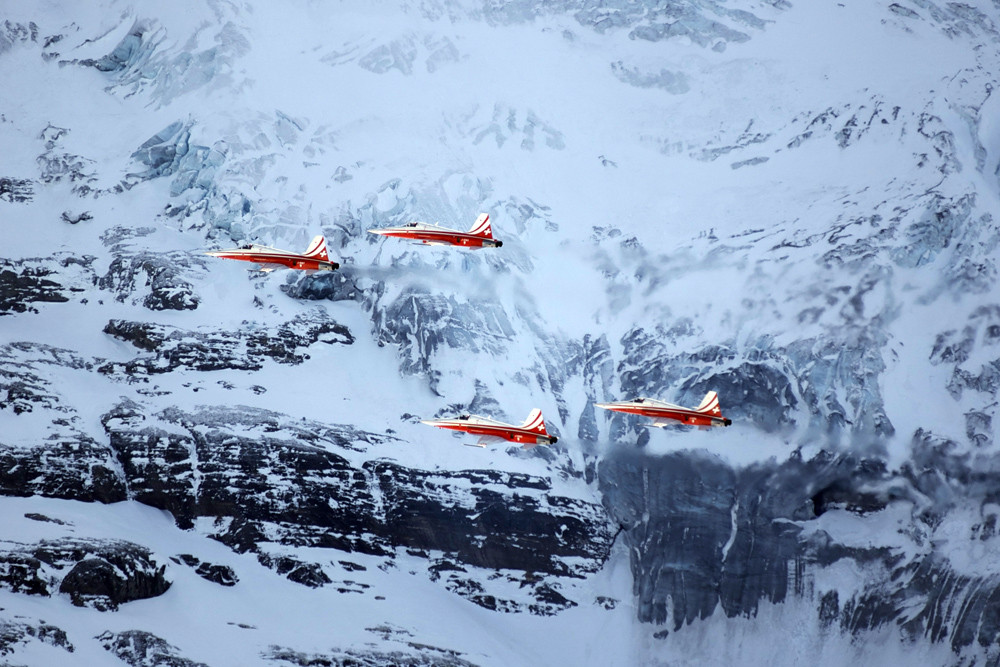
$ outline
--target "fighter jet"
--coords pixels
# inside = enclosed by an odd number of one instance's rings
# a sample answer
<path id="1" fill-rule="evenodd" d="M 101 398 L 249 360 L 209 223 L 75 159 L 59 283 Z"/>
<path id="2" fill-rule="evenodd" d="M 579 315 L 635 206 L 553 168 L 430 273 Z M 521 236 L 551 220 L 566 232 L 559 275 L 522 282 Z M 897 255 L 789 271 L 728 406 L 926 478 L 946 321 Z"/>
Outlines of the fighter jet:
<path id="1" fill-rule="evenodd" d="M 372 234 L 409 239 L 429 245 L 442 245 L 466 247 L 476 249 L 486 247 L 501 247 L 504 243 L 493 238 L 488 214 L 484 213 L 479 215 L 471 229 L 467 233 L 421 222 L 412 222 L 402 226 L 367 230 Z"/>
<path id="2" fill-rule="evenodd" d="M 676 421 L 684 424 L 702 426 L 730 426 L 732 421 L 721 414 L 717 392 L 709 391 L 697 408 L 691 409 L 649 398 L 640 398 L 629 401 L 606 403 L 595 403 L 596 407 L 613 411 L 652 417 L 654 421 L 649 425 L 662 428 Z"/>
<path id="3" fill-rule="evenodd" d="M 328 255 L 324 236 L 319 235 L 314 238 L 305 252 L 300 254 L 255 244 L 247 244 L 237 248 L 206 252 L 205 254 L 216 257 L 252 262 L 262 265 L 261 270 L 266 271 L 272 271 L 282 267 L 294 269 L 309 270 L 334 270 L 339 268 L 339 264 L 330 260 Z"/>
<path id="4" fill-rule="evenodd" d="M 523 443 L 523 450 L 545 444 L 554 444 L 559 439 L 547 433 L 541 411 L 537 408 L 532 410 L 523 424 L 518 426 L 475 415 L 465 415 L 450 419 L 430 420 L 423 420 L 422 423 L 441 428 L 458 431 L 480 436 L 479 441 L 473 444 L 465 443 L 471 446 L 485 447 L 489 444 L 508 442 Z"/>

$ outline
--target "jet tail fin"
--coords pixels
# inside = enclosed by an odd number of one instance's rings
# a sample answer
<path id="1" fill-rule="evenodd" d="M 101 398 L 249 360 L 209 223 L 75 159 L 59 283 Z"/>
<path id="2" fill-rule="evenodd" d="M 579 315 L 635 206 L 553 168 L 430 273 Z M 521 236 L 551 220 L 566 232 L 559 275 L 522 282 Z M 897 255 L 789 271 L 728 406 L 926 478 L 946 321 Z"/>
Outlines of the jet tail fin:
<path id="1" fill-rule="evenodd" d="M 721 417 L 721 411 L 719 405 L 718 393 L 714 391 L 709 391 L 695 410 L 697 412 L 707 414 L 713 416 Z"/>
<path id="2" fill-rule="evenodd" d="M 322 235 L 316 235 L 303 255 L 318 260 L 326 262 L 330 261 L 327 252 L 325 237 Z"/>
<path id="3" fill-rule="evenodd" d="M 521 428 L 544 435 L 548 435 L 540 408 L 534 408 L 529 414 L 526 420 L 521 426 Z"/>
<path id="4" fill-rule="evenodd" d="M 489 220 L 489 214 L 485 213 L 481 213 L 478 217 L 468 233 L 471 235 L 489 239 L 493 239 L 490 221 Z"/>

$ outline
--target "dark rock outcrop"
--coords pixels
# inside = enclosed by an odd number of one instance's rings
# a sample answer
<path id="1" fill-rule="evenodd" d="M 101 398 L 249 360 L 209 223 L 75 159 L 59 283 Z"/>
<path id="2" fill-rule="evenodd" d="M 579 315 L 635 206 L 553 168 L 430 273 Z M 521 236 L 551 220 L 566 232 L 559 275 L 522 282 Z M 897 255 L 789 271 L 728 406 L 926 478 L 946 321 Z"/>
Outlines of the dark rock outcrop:
<path id="1" fill-rule="evenodd" d="M 208 581 L 224 586 L 229 587 L 234 586 L 238 583 L 239 579 L 231 567 L 204 562 L 190 554 L 181 554 L 175 558 L 171 558 L 174 562 L 183 563 L 195 569 L 195 573 Z"/>
<path id="2" fill-rule="evenodd" d="M 283 667 L 311 667 L 319 665 L 326 667 L 380 667 L 388 665 L 406 665 L 412 667 L 476 667 L 475 663 L 470 662 L 462 657 L 460 652 L 408 641 L 403 649 L 397 650 L 355 649 L 333 649 L 324 653 L 308 653 L 274 645 L 262 654 L 264 659 Z"/>
<path id="3" fill-rule="evenodd" d="M 124 662 L 132 667 L 151 667 L 155 666 L 174 667 L 209 667 L 204 663 L 196 662 L 178 655 L 178 649 L 161 638 L 149 632 L 138 630 L 127 630 L 120 632 L 107 631 L 95 637 L 103 647 Z"/>
<path id="4" fill-rule="evenodd" d="M 37 641 L 61 648 L 70 653 L 75 652 L 75 647 L 69 640 L 66 632 L 57 626 L 41 622 L 37 626 L 29 623 L 0 620 L 0 657 L 16 652 L 16 644 L 26 644 L 32 641 Z"/>
<path id="5" fill-rule="evenodd" d="M 432 359 L 437 350 L 466 349 L 476 352 L 480 351 L 495 355 L 504 355 L 515 330 L 502 306 L 496 301 L 460 301 L 452 297 L 409 289 L 397 297 L 383 309 L 375 309 L 373 313 L 373 326 L 378 333 L 380 344 L 391 344 L 399 346 L 403 360 L 400 365 L 402 371 L 409 374 L 428 373 L 432 368 Z"/>
<path id="6" fill-rule="evenodd" d="M 88 502 L 112 503 L 127 499 L 125 482 L 116 471 L 115 455 L 108 446 L 81 434 L 76 436 L 57 437 L 43 442 L 34 447 L 11 446 L 0 442 L 0 495 L 27 497 L 35 495 Z"/>
<path id="7" fill-rule="evenodd" d="M 150 310 L 195 310 L 201 301 L 193 286 L 181 276 L 193 261 L 186 253 L 172 252 L 158 253 L 148 252 L 120 253 L 111 263 L 108 270 L 98 281 L 98 286 L 115 294 L 116 301 L 140 304 Z"/>
<path id="8" fill-rule="evenodd" d="M 74 605 L 92 607 L 101 611 L 116 610 L 120 605 L 130 601 L 159 596 L 171 586 L 164 576 L 166 566 L 158 565 L 149 549 L 126 541 L 62 539 L 44 541 L 32 546 L 25 546 L 0 553 L 0 584 L 15 592 L 49 597 L 57 592 L 67 594 Z"/>
<path id="9" fill-rule="evenodd" d="M 319 342 L 330 344 L 353 344 L 354 338 L 346 327 L 330 319 L 321 310 L 307 315 L 302 315 L 273 329 L 265 329 L 248 324 L 236 331 L 214 331 L 210 332 L 186 331 L 172 326 L 134 321 L 110 320 L 103 331 L 141 350 L 154 353 L 123 363 L 116 362 L 104 364 L 98 371 L 107 375 L 116 376 L 122 375 L 130 379 L 142 379 L 151 375 L 185 369 L 208 371 L 227 369 L 251 371 L 260 370 L 267 359 L 286 364 L 298 364 L 310 358 L 305 349 Z"/>
<path id="10" fill-rule="evenodd" d="M 313 588 L 318 588 L 332 583 L 331 579 L 323 570 L 321 564 L 305 562 L 289 556 L 280 556 L 274 557 L 268 554 L 260 554 L 257 559 L 261 564 L 274 570 L 279 574 L 285 576 L 291 581 Z"/>
<path id="11" fill-rule="evenodd" d="M 13 313 L 38 312 L 35 303 L 63 303 L 69 301 L 71 296 L 83 292 L 84 288 L 78 284 L 64 284 L 73 278 L 70 273 L 62 270 L 71 260 L 65 257 L 61 268 L 59 261 L 43 260 L 24 260 L 18 261 L 0 260 L 0 315 Z"/>
<path id="12" fill-rule="evenodd" d="M 169 588 L 169 584 L 163 577 L 163 567 L 152 576 L 142 575 L 137 576 L 134 568 L 129 561 L 122 558 L 116 553 L 109 558 L 97 557 L 86 558 L 76 564 L 62 580 L 59 591 L 68 595 L 75 606 L 91 606 L 101 611 L 117 609 L 119 604 L 133 600 L 158 596 Z M 126 556 L 134 557 L 134 553 Z"/>
<path id="13" fill-rule="evenodd" d="M 116 456 L 106 442 L 99 442 L 79 429 L 77 412 L 58 392 L 58 383 L 53 381 L 53 374 L 68 370 L 86 372 L 93 368 L 93 362 L 82 358 L 68 350 L 33 343 L 19 342 L 0 347 L 0 414 L 20 415 L 37 411 L 51 414 L 51 422 L 44 435 L 24 441 L 7 441 L 0 433 L 0 494 L 23 497 L 35 495 L 84 501 L 115 502 L 125 499 L 125 483 L 117 472 Z"/>
<path id="14" fill-rule="evenodd" d="M 0 200 L 9 203 L 26 203 L 32 201 L 34 193 L 32 181 L 25 179 L 7 178 L 0 178 Z"/>

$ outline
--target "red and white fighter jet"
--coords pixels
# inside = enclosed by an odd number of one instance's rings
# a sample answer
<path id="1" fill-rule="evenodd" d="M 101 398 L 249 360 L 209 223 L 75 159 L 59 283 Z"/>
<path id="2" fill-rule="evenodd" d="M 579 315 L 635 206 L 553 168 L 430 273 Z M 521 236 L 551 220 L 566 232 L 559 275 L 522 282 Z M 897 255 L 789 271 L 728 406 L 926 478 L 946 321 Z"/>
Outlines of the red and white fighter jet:
<path id="1" fill-rule="evenodd" d="M 262 265 L 261 271 L 271 271 L 281 267 L 304 270 L 334 270 L 339 268 L 339 264 L 330 260 L 327 253 L 325 236 L 319 235 L 314 238 L 305 252 L 300 254 L 255 244 L 249 244 L 237 248 L 206 252 L 205 254 L 216 257 L 252 262 Z"/>
<path id="2" fill-rule="evenodd" d="M 442 245 L 466 247 L 476 249 L 486 247 L 501 247 L 504 243 L 493 238 L 488 214 L 484 213 L 479 215 L 469 232 L 463 232 L 421 222 L 413 222 L 402 226 L 367 230 L 372 234 L 409 239 L 429 245 Z"/>
<path id="3" fill-rule="evenodd" d="M 732 421 L 721 414 L 717 392 L 709 391 L 697 408 L 686 408 L 654 399 L 640 398 L 629 401 L 606 403 L 595 403 L 596 407 L 613 411 L 650 417 L 655 420 L 649 425 L 662 428 L 676 421 L 684 424 L 700 426 L 730 426 Z"/>
<path id="4" fill-rule="evenodd" d="M 458 431 L 480 436 L 480 441 L 469 446 L 485 447 L 489 444 L 507 442 L 521 443 L 525 450 L 539 445 L 554 444 L 559 439 L 547 433 L 541 411 L 537 408 L 532 410 L 523 424 L 518 426 L 475 415 L 465 415 L 450 419 L 425 420 L 421 422 L 435 427 Z"/>

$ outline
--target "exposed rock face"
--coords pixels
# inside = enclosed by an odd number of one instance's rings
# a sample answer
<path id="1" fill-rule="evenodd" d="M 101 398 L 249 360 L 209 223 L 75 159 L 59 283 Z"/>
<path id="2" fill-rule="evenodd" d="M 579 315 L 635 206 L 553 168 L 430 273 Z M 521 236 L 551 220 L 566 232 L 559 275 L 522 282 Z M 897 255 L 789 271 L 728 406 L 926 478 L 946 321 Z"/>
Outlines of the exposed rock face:
<path id="1" fill-rule="evenodd" d="M 398 345 L 403 359 L 400 370 L 410 374 L 431 372 L 435 353 L 439 349 L 467 349 L 500 355 L 504 353 L 515 331 L 499 303 L 486 301 L 460 302 L 454 298 L 423 292 L 412 291 L 401 294 L 384 309 L 375 309 L 373 323 L 380 332 L 380 342 Z"/>
<path id="2" fill-rule="evenodd" d="M 201 301 L 190 282 L 181 277 L 190 261 L 187 255 L 180 253 L 163 253 L 137 252 L 120 254 L 112 262 L 106 274 L 99 279 L 98 287 L 113 292 L 117 301 L 140 304 L 150 310 L 195 310 Z"/>
<path id="3" fill-rule="evenodd" d="M 182 554 L 177 557 L 170 559 L 179 564 L 182 562 L 190 567 L 195 568 L 195 573 L 208 581 L 227 587 L 235 586 L 238 583 L 239 579 L 231 567 L 204 562 L 190 554 Z"/>
<path id="4" fill-rule="evenodd" d="M 123 403 L 102 418 L 112 446 L 121 461 L 131 497 L 149 505 L 171 511 L 181 527 L 192 527 L 199 517 L 214 518 L 212 535 L 236 550 L 262 552 L 268 543 L 315 546 L 389 556 L 397 548 L 441 552 L 460 563 L 480 568 L 520 570 L 574 578 L 596 570 L 607 556 L 613 536 L 599 506 L 553 495 L 547 479 L 497 471 L 427 472 L 377 460 L 355 464 L 350 460 L 368 444 L 389 438 L 347 427 L 298 422 L 262 410 L 217 408 L 191 413 L 171 409 L 152 416 L 135 403 Z M 299 582 L 315 586 L 331 582 L 321 571 L 289 558 L 274 558 L 263 552 L 260 561 Z"/>
<path id="5" fill-rule="evenodd" d="M 137 348 L 154 354 L 139 357 L 127 363 L 109 363 L 100 367 L 99 372 L 113 376 L 124 376 L 129 379 L 144 379 L 151 375 L 187 369 L 202 371 L 229 369 L 251 371 L 260 370 L 266 358 L 284 364 L 298 364 L 310 358 L 304 350 L 317 342 L 347 344 L 354 343 L 354 338 L 347 328 L 331 320 L 320 310 L 308 315 L 301 316 L 272 330 L 247 323 L 244 328 L 236 331 L 214 331 L 210 332 L 186 331 L 171 326 L 140 322 L 111 320 L 103 332 L 130 343 Z"/>
<path id="6" fill-rule="evenodd" d="M 282 667 L 310 667 L 321 664 L 325 667 L 381 667 L 387 665 L 406 665 L 414 667 L 475 667 L 475 663 L 467 661 L 456 651 L 434 647 L 410 641 L 407 648 L 393 651 L 348 649 L 339 650 L 335 649 L 325 653 L 308 653 L 278 646 L 274 646 L 262 655 L 266 660 L 271 661 Z"/>
<path id="7" fill-rule="evenodd" d="M 675 455 L 654 459 L 632 454 L 603 462 L 598 471 L 607 509 L 621 526 L 631 555 L 640 620 L 662 624 L 671 620 L 675 629 L 698 618 L 707 618 L 719 604 L 730 615 L 754 613 L 761 598 L 781 602 L 789 592 L 789 561 L 798 557 L 797 527 L 784 523 L 775 523 L 769 514 L 779 507 L 782 515 L 809 500 L 804 491 L 789 488 L 785 493 L 802 493 L 802 498 L 774 497 L 774 491 L 758 499 L 762 491 L 771 489 L 766 483 L 767 473 L 747 474 L 748 480 L 724 464 L 707 457 Z"/>
<path id="8" fill-rule="evenodd" d="M 178 655 L 178 649 L 154 634 L 145 631 L 135 630 L 128 630 L 120 632 L 107 631 L 95 637 L 105 649 L 132 667 L 154 667 L 158 666 L 177 667 L 209 667 L 204 663 L 196 662 Z"/>
<path id="9" fill-rule="evenodd" d="M 16 416 L 34 412 L 51 412 L 53 418 L 47 429 L 35 438 L 20 442 L 7 441 L 8 434 L 0 434 L 0 493 L 13 496 L 43 495 L 50 497 L 93 502 L 117 502 L 126 498 L 124 481 L 116 470 L 118 466 L 115 454 L 106 443 L 100 442 L 80 430 L 77 410 L 65 401 L 52 377 L 52 373 L 69 369 L 86 373 L 93 368 L 93 363 L 68 350 L 32 343 L 23 342 L 0 346 L 0 415 Z"/>
<path id="10" fill-rule="evenodd" d="M 0 347 L 0 367 L 4 371 L 0 378 L 0 389 L 7 391 L 0 401 L 0 409 L 11 410 L 15 415 L 39 409 L 71 414 L 77 411 L 71 406 L 66 404 L 48 380 L 46 371 L 58 367 L 85 370 L 92 368 L 92 363 L 70 350 L 29 342 L 14 342 Z"/>
<path id="11" fill-rule="evenodd" d="M 607 509 L 620 524 L 631 555 L 640 619 L 677 629 L 721 608 L 728 616 L 754 616 L 761 601 L 781 602 L 792 596 L 815 597 L 824 620 L 854 634 L 895 623 L 908 636 L 949 642 L 957 653 L 974 644 L 1000 656 L 1000 618 L 991 610 L 1000 593 L 1000 572 L 956 572 L 956 554 L 936 548 L 934 536 L 970 510 L 970 497 L 956 497 L 946 488 L 960 486 L 983 503 L 995 503 L 998 472 L 979 472 L 976 483 L 957 482 L 971 474 L 961 461 L 927 447 L 926 454 L 945 475 L 914 474 L 909 467 L 893 473 L 879 460 L 821 455 L 805 462 L 794 458 L 780 465 L 757 465 L 737 471 L 708 456 L 681 453 L 658 458 L 629 453 L 604 461 L 599 472 Z M 869 516 L 897 517 L 901 530 L 858 545 L 849 527 Z M 966 538 L 974 551 L 977 544 L 998 545 L 996 504 Z M 859 575 L 850 587 L 822 584 L 828 569 L 847 562 Z"/>
<path id="12" fill-rule="evenodd" d="M 69 594 L 71 600 L 75 606 L 91 606 L 99 610 L 117 609 L 120 603 L 132 600 L 154 597 L 163 593 L 170 586 L 162 577 L 162 569 L 152 577 L 136 577 L 129 573 L 123 578 L 120 572 L 127 561 L 113 557 L 114 563 L 103 557 L 85 559 L 76 564 L 64 578 L 60 586 L 59 592 Z"/>
<path id="13" fill-rule="evenodd" d="M 321 564 L 304 562 L 298 559 L 288 556 L 273 557 L 267 554 L 260 554 L 258 560 L 263 566 L 273 568 L 278 574 L 286 576 L 289 580 L 312 588 L 318 588 L 332 583 L 331 579 L 323 570 Z"/>
<path id="14" fill-rule="evenodd" d="M 34 196 L 32 181 L 26 179 L 6 178 L 0 178 L 0 200 L 9 203 L 23 203 L 30 202 Z"/>
<path id="15" fill-rule="evenodd" d="M 75 652 L 75 647 L 69 640 L 65 631 L 51 624 L 41 623 L 36 626 L 27 623 L 0 621 L 0 657 L 16 652 L 18 644 L 27 644 L 33 641 L 37 641 L 61 648 L 70 653 Z"/>
<path id="16" fill-rule="evenodd" d="M 5 551 L 0 556 L 0 583 L 12 591 L 51 597 L 56 592 L 68 594 L 74 605 L 91 607 L 103 611 L 118 609 L 119 605 L 134 600 L 159 596 L 171 586 L 164 576 L 165 566 L 159 566 L 147 548 L 128 542 L 113 541 L 62 539 Z"/>
<path id="17" fill-rule="evenodd" d="M 629 29 L 628 38 L 655 41 L 674 39 L 686 39 L 702 47 L 711 47 L 718 51 L 724 50 L 727 42 L 747 42 L 753 33 L 764 28 L 767 22 L 752 11 L 732 8 L 717 2 L 697 0 L 682 0 L 666 3 L 626 2 L 600 2 L 596 0 L 564 0 L 543 5 L 527 2 L 517 2 L 485 7 L 483 11 L 490 22 L 515 23 L 534 19 L 538 16 L 553 13 L 565 13 L 573 16 L 580 26 L 602 33 L 614 29 Z M 781 8 L 788 7 L 786 0 L 774 0 L 761 4 Z M 765 7 L 754 7 L 758 13 Z"/>
<path id="18" fill-rule="evenodd" d="M 354 300 L 359 301 L 363 299 L 364 293 L 351 275 L 351 267 L 347 265 L 342 265 L 340 270 L 333 272 L 318 272 L 314 274 L 301 276 L 294 283 L 281 285 L 280 289 L 291 298 L 306 300 L 328 300 L 333 301 Z"/>
<path id="19" fill-rule="evenodd" d="M 321 565 L 270 553 L 270 545 L 314 546 L 392 557 L 398 548 L 437 559 L 427 569 L 432 579 L 488 608 L 549 614 L 578 603 L 558 593 L 558 583 L 546 577 L 579 578 L 597 570 L 607 558 L 615 534 L 600 505 L 558 496 L 546 478 L 492 470 L 429 472 L 363 456 L 369 446 L 393 439 L 350 427 L 292 420 L 278 413 L 248 408 L 213 407 L 190 412 L 173 408 L 154 413 L 133 401 L 124 401 L 102 418 L 109 445 L 92 442 L 89 456 L 80 443 L 57 450 L 49 443 L 45 450 L 8 448 L 0 457 L 6 494 L 32 494 L 109 502 L 130 498 L 171 512 L 182 529 L 201 525 L 210 535 L 240 552 L 256 552 L 261 563 L 304 585 L 321 586 L 333 583 Z M 98 588 L 111 600 L 136 594 L 136 586 L 124 586 L 112 569 L 121 567 L 110 559 L 83 561 L 67 578 L 82 602 Z M 485 590 L 467 568 L 535 573 L 521 578 L 504 575 L 510 589 L 524 589 L 533 601 L 529 605 L 506 600 L 504 590 Z M 19 590 L 40 590 L 46 583 L 36 575 L 39 566 L 21 559 L 9 574 L 9 584 Z M 237 583 L 234 572 L 182 557 L 199 575 L 225 586 Z"/>
<path id="20" fill-rule="evenodd" d="M 38 306 L 32 304 L 49 303 L 65 303 L 76 294 L 84 292 L 87 283 L 92 282 L 93 273 L 90 267 L 93 257 L 79 258 L 70 255 L 62 254 L 49 259 L 0 260 L 0 315 L 12 313 L 37 312 Z"/>
<path id="21" fill-rule="evenodd" d="M 127 499 L 125 483 L 116 470 L 117 466 L 115 454 L 107 445 L 101 444 L 85 435 L 68 433 L 40 443 L 34 447 L 13 447 L 0 442 L 0 494 L 12 496 L 28 496 L 37 495 L 89 502 L 111 503 Z"/>

